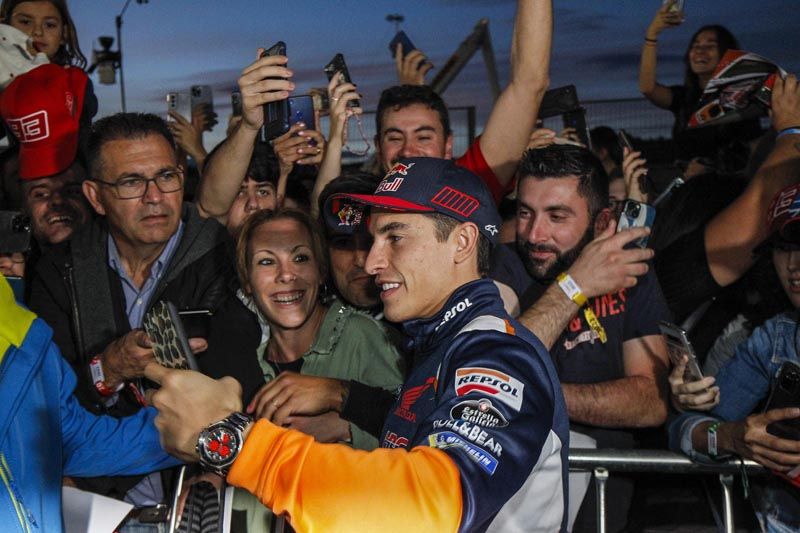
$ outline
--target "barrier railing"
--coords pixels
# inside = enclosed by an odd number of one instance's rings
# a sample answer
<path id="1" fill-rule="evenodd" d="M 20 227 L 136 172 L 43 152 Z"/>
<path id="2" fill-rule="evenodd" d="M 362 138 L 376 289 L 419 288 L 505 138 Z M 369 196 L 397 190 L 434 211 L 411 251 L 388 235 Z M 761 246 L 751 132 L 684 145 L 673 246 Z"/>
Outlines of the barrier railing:
<path id="1" fill-rule="evenodd" d="M 605 498 L 606 484 L 611 472 L 645 473 L 696 474 L 718 474 L 723 494 L 723 513 L 724 532 L 734 533 L 733 500 L 732 493 L 734 477 L 744 472 L 747 476 L 754 475 L 763 475 L 769 472 L 764 467 L 750 460 L 735 460 L 721 461 L 713 464 L 693 462 L 683 455 L 667 451 L 655 450 L 576 449 L 570 449 L 569 458 L 569 467 L 571 471 L 586 471 L 594 473 L 597 496 L 597 521 L 599 533 L 606 533 L 606 516 L 607 512 Z"/>

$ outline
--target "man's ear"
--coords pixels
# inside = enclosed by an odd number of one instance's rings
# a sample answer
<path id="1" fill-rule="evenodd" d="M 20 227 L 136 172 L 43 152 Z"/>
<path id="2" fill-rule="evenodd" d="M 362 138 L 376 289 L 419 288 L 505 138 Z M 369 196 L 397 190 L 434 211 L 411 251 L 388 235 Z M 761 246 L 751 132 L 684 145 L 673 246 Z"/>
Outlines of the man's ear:
<path id="1" fill-rule="evenodd" d="M 609 225 L 611 221 L 613 216 L 613 211 L 609 208 L 603 208 L 597 215 L 594 222 L 594 234 L 598 235 L 604 231 Z"/>
<path id="2" fill-rule="evenodd" d="M 448 160 L 453 158 L 452 152 L 454 139 L 452 131 L 446 138 L 445 147 L 445 151 L 444 158 Z"/>
<path id="3" fill-rule="evenodd" d="M 82 190 L 84 195 L 87 199 L 92 207 L 99 215 L 104 216 L 106 213 L 104 206 L 100 197 L 100 184 L 97 183 L 90 180 L 84 180 L 82 184 Z"/>
<path id="4" fill-rule="evenodd" d="M 480 232 L 474 223 L 462 223 L 454 229 L 451 235 L 455 248 L 454 253 L 454 262 L 457 264 L 469 261 L 473 256 L 477 256 L 478 244 L 480 237 Z"/>

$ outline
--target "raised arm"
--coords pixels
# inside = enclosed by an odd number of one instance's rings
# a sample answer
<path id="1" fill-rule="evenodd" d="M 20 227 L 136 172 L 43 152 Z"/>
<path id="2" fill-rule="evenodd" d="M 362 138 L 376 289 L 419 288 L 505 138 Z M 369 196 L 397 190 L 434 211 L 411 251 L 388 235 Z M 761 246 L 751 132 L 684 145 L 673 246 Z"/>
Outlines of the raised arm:
<path id="1" fill-rule="evenodd" d="M 767 237 L 766 216 L 770 204 L 775 195 L 784 188 L 800 181 L 800 134 L 787 134 L 779 137 L 772 151 L 742 194 L 732 203 L 712 219 L 705 228 L 705 243 L 708 265 L 714 279 L 720 286 L 726 286 L 734 282 L 754 264 L 752 250 Z M 777 132 L 800 125 L 800 85 L 795 75 L 790 75 L 784 80 L 776 80 L 772 96 L 773 127 Z"/>
<path id="2" fill-rule="evenodd" d="M 258 133 L 264 121 L 263 104 L 288 98 L 290 92 L 295 86 L 289 79 L 293 73 L 285 66 L 288 60 L 286 56 L 271 56 L 260 58 L 263 49 L 259 49 L 257 54 L 259 58 L 242 72 L 238 82 L 242 97 L 242 119 L 212 157 L 206 164 L 205 171 L 199 184 L 196 203 L 202 216 L 216 218 L 223 223 L 244 179 L 251 158 Z"/>
<path id="3" fill-rule="evenodd" d="M 660 34 L 665 28 L 679 26 L 683 20 L 683 13 L 670 10 L 673 4 L 665 4 L 660 8 L 647 30 L 641 56 L 639 75 L 639 88 L 643 95 L 659 108 L 668 109 L 672 103 L 673 95 L 671 89 L 658 83 L 656 77 L 657 53 L 657 42 Z"/>
<path id="4" fill-rule="evenodd" d="M 549 65 L 552 36 L 552 0 L 519 0 L 511 49 L 511 72 L 509 84 L 501 94 L 494 106 L 480 140 L 480 146 L 486 161 L 502 185 L 508 184 L 512 178 L 521 155 L 526 148 L 538 114 L 540 104 L 549 83 Z"/>

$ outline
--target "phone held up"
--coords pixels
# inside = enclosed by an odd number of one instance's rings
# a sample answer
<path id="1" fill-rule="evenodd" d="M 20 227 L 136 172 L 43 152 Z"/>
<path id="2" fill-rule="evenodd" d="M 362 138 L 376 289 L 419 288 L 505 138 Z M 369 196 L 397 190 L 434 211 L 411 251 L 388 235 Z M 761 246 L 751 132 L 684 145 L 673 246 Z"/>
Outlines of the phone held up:
<path id="1" fill-rule="evenodd" d="M 264 104 L 264 123 L 261 130 L 260 139 L 263 142 L 268 142 L 285 133 L 290 128 L 289 118 L 290 114 L 289 109 L 289 104 L 287 99 L 283 99 L 275 102 Z M 286 55 L 286 42 L 279 41 L 272 46 L 264 51 L 261 56 L 262 57 L 281 55 Z M 281 78 L 271 78 L 274 79 L 283 79 Z"/>
<path id="2" fill-rule="evenodd" d="M 352 83 L 352 79 L 345 61 L 343 54 L 337 53 L 324 68 L 325 73 L 329 82 L 331 81 L 336 72 L 340 73 L 343 83 Z M 348 107 L 360 107 L 360 100 L 353 100 L 348 102 Z"/>
<path id="3" fill-rule="evenodd" d="M 617 233 L 628 228 L 645 227 L 652 228 L 654 222 L 656 211 L 654 207 L 637 201 L 628 199 L 623 206 L 617 226 Z M 632 242 L 632 244 L 641 248 L 645 248 L 648 242 L 649 236 L 645 236 Z"/>

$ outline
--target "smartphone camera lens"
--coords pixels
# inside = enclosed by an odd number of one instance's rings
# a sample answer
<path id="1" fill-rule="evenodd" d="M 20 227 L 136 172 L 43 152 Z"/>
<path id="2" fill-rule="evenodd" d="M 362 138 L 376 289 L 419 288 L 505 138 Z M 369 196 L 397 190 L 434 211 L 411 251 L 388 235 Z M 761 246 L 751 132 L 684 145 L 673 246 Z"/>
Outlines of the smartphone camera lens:
<path id="1" fill-rule="evenodd" d="M 24 233 L 30 231 L 30 220 L 27 216 L 23 215 L 16 215 L 12 220 L 12 231 L 15 233 Z"/>
<path id="2" fill-rule="evenodd" d="M 633 204 L 628 204 L 626 211 L 626 215 L 633 218 L 638 218 L 641 209 L 639 204 L 631 203 Z"/>

